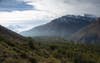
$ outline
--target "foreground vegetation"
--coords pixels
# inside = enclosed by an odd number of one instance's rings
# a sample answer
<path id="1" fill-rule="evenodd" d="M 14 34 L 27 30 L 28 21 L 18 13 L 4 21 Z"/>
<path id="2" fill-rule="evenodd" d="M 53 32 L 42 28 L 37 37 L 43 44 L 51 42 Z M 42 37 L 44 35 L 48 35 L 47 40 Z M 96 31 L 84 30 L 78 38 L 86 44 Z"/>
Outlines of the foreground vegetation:
<path id="1" fill-rule="evenodd" d="M 62 39 L 61 41 L 61 38 L 59 42 L 59 40 L 49 41 L 51 40 L 47 41 L 35 40 L 36 39 L 29 38 L 26 40 L 22 42 L 14 41 L 9 41 L 1 37 L 0 38 L 0 63 L 100 63 L 100 46 L 98 45 L 81 44 L 75 44 Z"/>

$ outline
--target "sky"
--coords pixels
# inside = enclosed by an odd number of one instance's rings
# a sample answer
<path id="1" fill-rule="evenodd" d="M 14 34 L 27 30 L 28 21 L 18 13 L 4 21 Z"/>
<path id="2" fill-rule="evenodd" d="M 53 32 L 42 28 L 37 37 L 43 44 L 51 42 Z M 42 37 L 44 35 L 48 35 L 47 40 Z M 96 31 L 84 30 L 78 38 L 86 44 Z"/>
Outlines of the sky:
<path id="1" fill-rule="evenodd" d="M 30 29 L 33 27 L 43 24 L 44 24 L 58 17 L 69 14 L 80 15 L 85 14 L 83 13 L 92 14 L 98 16 L 100 16 L 100 0 L 0 0 L 0 24 L 9 28 L 17 32 L 19 32 Z"/>

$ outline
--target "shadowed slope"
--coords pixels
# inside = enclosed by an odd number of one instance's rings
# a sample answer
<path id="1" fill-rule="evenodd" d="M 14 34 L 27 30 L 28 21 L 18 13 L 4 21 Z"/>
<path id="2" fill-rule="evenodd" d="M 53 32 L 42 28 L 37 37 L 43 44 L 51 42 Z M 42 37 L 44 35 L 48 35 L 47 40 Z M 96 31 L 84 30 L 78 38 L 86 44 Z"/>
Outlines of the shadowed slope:
<path id="1" fill-rule="evenodd" d="M 22 36 L 6 28 L 0 25 L 0 37 L 1 37 L 8 40 L 15 40 L 13 41 L 18 40 L 21 41 L 19 40 L 24 40 L 26 38 Z"/>
<path id="2" fill-rule="evenodd" d="M 99 43 L 100 45 L 100 17 L 99 20 L 98 18 L 96 22 L 89 25 L 85 27 L 78 32 L 72 35 L 72 37 L 70 39 L 77 42 L 81 42 L 92 43 Z"/>

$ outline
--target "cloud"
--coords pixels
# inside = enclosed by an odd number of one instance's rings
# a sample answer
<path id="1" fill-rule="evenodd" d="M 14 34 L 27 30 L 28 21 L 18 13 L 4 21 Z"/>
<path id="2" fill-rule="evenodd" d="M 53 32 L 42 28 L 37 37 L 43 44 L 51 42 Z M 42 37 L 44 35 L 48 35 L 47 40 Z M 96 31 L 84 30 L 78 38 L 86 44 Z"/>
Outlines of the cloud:
<path id="1" fill-rule="evenodd" d="M 38 11 L 28 10 L 26 11 L 20 11 L 6 12 L 0 12 L 0 24 L 9 23 L 32 23 L 36 22 L 41 21 L 43 22 L 44 20 L 44 22 L 52 19 L 53 18 L 54 18 L 51 13 L 49 13 L 42 11 Z"/>
<path id="2" fill-rule="evenodd" d="M 33 4 L 36 9 L 42 11 L 46 12 L 51 13 L 54 15 L 59 16 L 60 14 L 60 16 L 64 14 L 69 13 L 69 9 L 71 13 L 73 7 L 68 5 L 69 4 L 64 3 L 63 0 L 33 0 Z"/>
<path id="3" fill-rule="evenodd" d="M 99 13 L 100 9 L 100 0 L 0 0 L 0 11 L 3 11 L 1 12 L 0 13 L 0 23 L 16 22 L 22 22 L 37 21 L 42 20 L 40 21 L 44 20 L 45 22 L 45 19 L 51 20 L 64 15 L 71 14 L 80 15 L 85 13 L 90 14 L 97 15 L 95 16 L 100 16 L 100 11 Z M 11 12 L 4 12 L 6 11 L 13 11 Z M 20 10 L 25 10 L 23 11 L 18 11 Z"/>
<path id="4" fill-rule="evenodd" d="M 53 14 L 59 16 L 57 15 L 63 16 L 61 15 L 72 14 L 82 14 L 86 13 L 95 15 L 100 16 L 100 12 L 99 14 L 100 8 L 100 0 L 33 0 L 33 5 L 34 5 L 36 9 L 41 10 L 42 10 L 53 13 Z"/>
<path id="5" fill-rule="evenodd" d="M 96 5 L 100 3 L 100 0 L 65 0 L 65 2 L 72 3 L 87 3 L 96 4 Z"/>
<path id="6" fill-rule="evenodd" d="M 33 6 L 28 4 L 30 2 L 26 0 L 0 0 L 0 11 L 17 11 L 18 9 L 18 11 L 31 10 L 33 9 Z"/>
<path id="7" fill-rule="evenodd" d="M 14 22 L 14 23 L 18 22 L 16 23 L 21 22 L 40 21 L 51 20 L 64 15 L 71 14 L 79 15 L 80 13 L 80 15 L 86 13 L 95 15 L 100 16 L 100 12 L 99 14 L 100 8 L 99 9 L 100 5 L 100 4 L 98 4 L 100 1 L 100 0 L 0 0 L 0 11 L 3 11 L 1 12 L 0 13 L 0 23 L 10 23 Z M 11 12 L 4 12 L 6 11 L 13 11 Z M 20 10 L 25 10 L 23 11 L 18 11 Z M 33 9 L 31 8 L 34 7 Z"/>
<path id="8" fill-rule="evenodd" d="M 71 5 L 76 9 L 73 10 L 77 13 L 85 13 L 92 14 L 98 16 L 100 16 L 100 12 L 99 14 L 100 8 L 100 0 L 65 0 L 65 3 Z"/>

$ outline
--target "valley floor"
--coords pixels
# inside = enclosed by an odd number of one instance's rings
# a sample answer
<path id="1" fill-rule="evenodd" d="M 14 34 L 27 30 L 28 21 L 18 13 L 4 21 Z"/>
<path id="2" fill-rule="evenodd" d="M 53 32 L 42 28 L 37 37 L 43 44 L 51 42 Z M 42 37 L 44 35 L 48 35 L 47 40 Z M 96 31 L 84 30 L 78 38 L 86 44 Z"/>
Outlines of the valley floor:
<path id="1" fill-rule="evenodd" d="M 80 44 L 76 44 L 69 42 L 65 41 L 64 43 L 63 39 L 61 43 L 61 41 L 57 42 L 58 41 L 51 42 L 50 40 L 45 42 L 43 42 L 35 41 L 34 39 L 30 38 L 29 39 L 28 37 L 27 42 L 23 42 L 21 43 L 13 41 L 7 41 L 4 39 L 0 39 L 0 63 L 100 63 L 100 46 L 98 45 L 92 45 Z"/>

